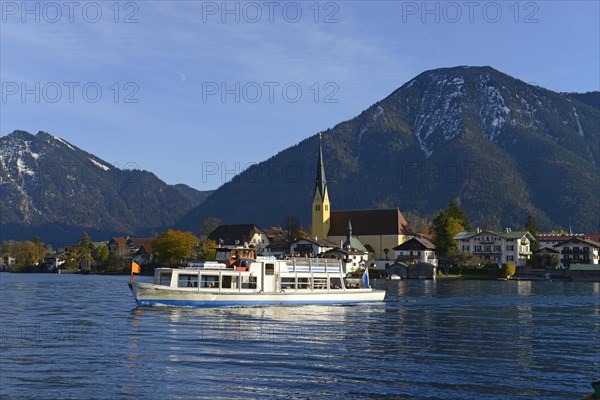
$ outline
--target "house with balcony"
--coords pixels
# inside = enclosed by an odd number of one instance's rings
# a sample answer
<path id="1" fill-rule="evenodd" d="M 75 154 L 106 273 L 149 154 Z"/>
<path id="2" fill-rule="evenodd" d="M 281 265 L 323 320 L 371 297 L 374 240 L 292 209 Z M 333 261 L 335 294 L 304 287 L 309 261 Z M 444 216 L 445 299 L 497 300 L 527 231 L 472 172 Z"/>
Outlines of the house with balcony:
<path id="1" fill-rule="evenodd" d="M 473 232 L 461 232 L 452 239 L 458 241 L 458 251 L 469 252 L 480 259 L 498 263 L 514 262 L 518 266 L 525 266 L 527 261 L 532 256 L 531 243 L 536 240 L 528 231 L 512 231 L 509 227 L 503 232 L 498 232 L 483 230 L 477 230 Z"/>
<path id="2" fill-rule="evenodd" d="M 560 268 L 564 269 L 568 269 L 571 264 L 599 264 L 600 243 L 590 239 L 579 237 L 574 237 L 569 240 L 558 244 L 555 249 L 559 251 L 560 259 Z"/>
<path id="3" fill-rule="evenodd" d="M 335 243 L 325 239 L 315 237 L 313 238 L 305 238 L 299 239 L 295 241 L 290 244 L 290 255 L 297 257 L 314 257 L 323 256 L 325 253 L 338 247 Z"/>
<path id="4" fill-rule="evenodd" d="M 256 249 L 258 254 L 262 254 L 264 249 L 268 246 L 270 242 L 267 233 L 253 224 L 232 224 L 228 225 L 221 225 L 219 226 L 209 234 L 208 239 L 215 241 L 220 247 L 241 247 L 239 246 L 250 247 Z"/>
<path id="5" fill-rule="evenodd" d="M 395 252 L 396 261 L 405 263 L 406 264 L 414 264 L 421 262 L 432 264 L 437 267 L 438 263 L 435 245 L 425 237 L 416 236 L 393 248 Z"/>

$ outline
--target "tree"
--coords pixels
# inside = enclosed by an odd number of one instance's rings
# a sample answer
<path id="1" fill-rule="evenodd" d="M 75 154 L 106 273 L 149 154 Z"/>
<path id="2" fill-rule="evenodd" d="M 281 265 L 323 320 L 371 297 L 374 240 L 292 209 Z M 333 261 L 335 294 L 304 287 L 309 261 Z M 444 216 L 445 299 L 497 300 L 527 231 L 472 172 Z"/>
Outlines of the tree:
<path id="1" fill-rule="evenodd" d="M 197 250 L 194 258 L 198 261 L 210 261 L 215 260 L 216 254 L 217 243 L 215 241 L 206 239 L 208 240 L 202 240 L 197 243 Z"/>
<path id="2" fill-rule="evenodd" d="M 539 244 L 538 239 L 540 232 L 540 231 L 535 222 L 535 220 L 533 216 L 532 215 L 528 215 L 526 223 L 524 227 L 524 230 L 529 231 L 527 232 L 531 233 L 535 240 L 530 244 L 530 248 L 533 253 L 539 249 Z"/>
<path id="3" fill-rule="evenodd" d="M 86 232 L 84 232 L 82 238 L 78 242 L 78 247 L 76 251 L 76 257 L 82 267 L 87 270 L 91 269 L 91 267 L 93 260 L 92 253 L 95 249 L 95 246 Z"/>
<path id="4" fill-rule="evenodd" d="M 528 215 L 526 223 L 523 229 L 529 232 L 533 235 L 533 236 L 537 238 L 538 234 L 539 236 L 540 231 L 536 224 L 534 217 L 532 215 Z"/>
<path id="5" fill-rule="evenodd" d="M 107 245 L 108 244 L 103 244 L 96 246 L 92 253 L 93 259 L 98 263 L 103 265 L 107 263 L 108 260 L 110 255 L 110 251 Z"/>
<path id="6" fill-rule="evenodd" d="M 155 257 L 161 264 L 169 264 L 178 263 L 192 255 L 197 239 L 192 233 L 173 230 L 170 229 L 160 235 L 152 241 L 152 245 Z"/>
<path id="7" fill-rule="evenodd" d="M 466 213 L 462 210 L 454 200 L 449 202 L 449 203 L 445 211 L 446 215 L 450 217 L 455 218 L 463 227 L 467 231 L 471 229 Z"/>
<path id="8" fill-rule="evenodd" d="M 431 221 L 427 218 L 422 217 L 415 213 L 409 212 L 403 212 L 404 215 L 407 221 L 410 221 L 410 226 L 415 233 L 424 233 L 428 231 L 431 225 Z"/>
<path id="9" fill-rule="evenodd" d="M 30 241 L 26 241 L 24 242 L 16 242 L 12 247 L 12 254 L 15 259 L 15 270 L 19 271 L 26 267 L 32 266 L 36 263 L 37 253 L 36 245 Z"/>
<path id="10" fill-rule="evenodd" d="M 42 240 L 39 236 L 36 236 L 33 242 L 36 248 L 36 260 L 38 261 L 42 261 L 45 256 L 49 253 L 48 247 Z"/>
<path id="11" fill-rule="evenodd" d="M 444 257 L 448 254 L 450 250 L 457 250 L 457 243 L 453 238 L 462 231 L 470 229 L 470 225 L 466 215 L 458 206 L 454 201 L 451 201 L 446 209 L 439 212 L 433 220 L 430 229 L 430 233 L 432 236 L 433 242 L 436 246 L 436 251 L 438 255 Z"/>
<path id="12" fill-rule="evenodd" d="M 450 249 L 446 255 L 446 259 L 450 265 L 456 265 L 460 267 L 465 266 L 477 266 L 480 261 L 477 257 L 472 254 L 468 252 L 464 252 L 457 249 Z"/>
<path id="13" fill-rule="evenodd" d="M 295 216 L 286 216 L 282 224 L 282 229 L 285 233 L 287 241 L 292 241 L 301 236 L 302 228 L 301 224 Z"/>

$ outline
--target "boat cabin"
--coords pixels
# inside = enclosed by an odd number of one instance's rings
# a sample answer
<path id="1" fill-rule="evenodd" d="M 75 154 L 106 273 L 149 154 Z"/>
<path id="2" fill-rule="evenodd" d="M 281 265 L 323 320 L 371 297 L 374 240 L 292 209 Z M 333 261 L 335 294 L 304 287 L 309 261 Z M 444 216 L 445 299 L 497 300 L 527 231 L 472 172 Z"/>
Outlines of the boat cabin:
<path id="1" fill-rule="evenodd" d="M 309 291 L 325 291 L 355 289 L 360 287 L 346 281 L 342 266 L 339 260 L 331 259 L 303 259 L 277 260 L 270 258 L 256 260 L 240 258 L 248 254 L 243 251 L 252 249 L 226 249 L 231 251 L 227 261 L 223 258 L 214 262 L 201 263 L 178 269 L 164 268 L 157 268 L 154 277 L 154 285 L 166 286 L 179 289 L 196 291 L 205 289 L 210 291 L 229 292 L 270 292 Z M 232 262 L 230 267 L 226 267 L 224 262 Z M 227 254 L 224 250 L 222 254 Z"/>

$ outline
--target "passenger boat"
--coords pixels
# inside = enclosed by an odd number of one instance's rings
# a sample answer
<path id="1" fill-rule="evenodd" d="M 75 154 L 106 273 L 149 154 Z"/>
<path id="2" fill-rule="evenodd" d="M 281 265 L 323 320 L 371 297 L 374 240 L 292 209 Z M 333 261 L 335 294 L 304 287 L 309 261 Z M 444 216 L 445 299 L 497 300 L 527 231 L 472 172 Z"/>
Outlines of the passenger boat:
<path id="1" fill-rule="evenodd" d="M 138 306 L 152 306 L 156 305 L 209 307 L 278 304 L 340 304 L 383 301 L 386 291 L 372 289 L 369 284 L 367 269 L 360 284 L 348 283 L 340 260 L 320 258 L 295 258 L 284 260 L 277 260 L 272 257 L 254 257 L 254 249 L 238 248 L 218 249 L 216 262 L 192 263 L 183 268 L 156 268 L 152 284 L 136 282 L 132 280 L 129 285 Z"/>

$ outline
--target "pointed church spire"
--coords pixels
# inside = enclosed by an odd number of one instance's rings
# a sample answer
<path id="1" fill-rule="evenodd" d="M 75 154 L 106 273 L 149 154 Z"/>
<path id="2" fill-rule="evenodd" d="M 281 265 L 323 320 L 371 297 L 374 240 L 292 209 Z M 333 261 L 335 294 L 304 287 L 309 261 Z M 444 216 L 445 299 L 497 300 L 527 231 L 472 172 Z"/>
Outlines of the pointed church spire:
<path id="1" fill-rule="evenodd" d="M 353 246 L 351 246 L 352 242 L 352 227 L 350 219 L 348 219 L 347 231 L 346 240 L 342 247 L 345 249 L 349 249 Z"/>
<path id="2" fill-rule="evenodd" d="M 324 198 L 327 187 L 325 175 L 325 171 L 323 162 L 322 143 L 322 136 L 319 132 L 319 151 L 317 169 L 316 174 L 315 189 L 315 193 L 318 191 L 322 199 Z"/>

